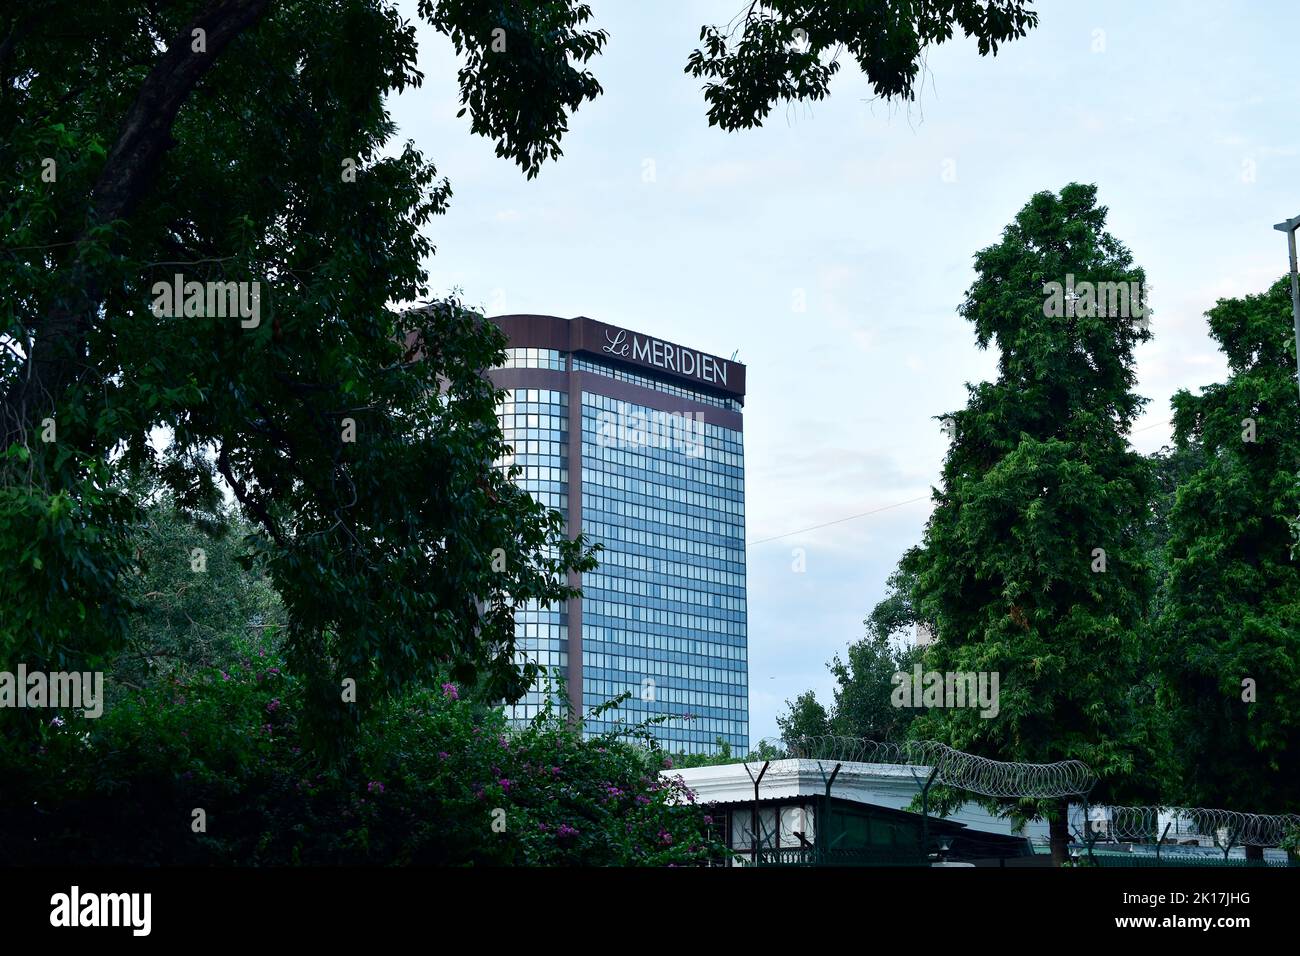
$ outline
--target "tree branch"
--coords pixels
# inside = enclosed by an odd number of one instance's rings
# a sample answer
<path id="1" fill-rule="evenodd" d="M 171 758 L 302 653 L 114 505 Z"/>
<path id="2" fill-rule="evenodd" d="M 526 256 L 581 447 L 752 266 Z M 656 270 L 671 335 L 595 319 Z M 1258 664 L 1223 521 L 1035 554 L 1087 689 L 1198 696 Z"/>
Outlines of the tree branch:
<path id="1" fill-rule="evenodd" d="M 226 47 L 261 16 L 271 0 L 214 0 L 175 37 L 145 79 L 122 124 L 90 195 L 85 226 L 75 242 L 77 253 L 64 274 L 61 292 L 36 327 L 35 344 L 28 360 L 28 374 L 19 376 L 5 393 L 0 430 L 0 450 L 20 440 L 45 409 L 53 408 L 75 378 L 76 359 L 84 352 L 86 337 L 102 296 L 99 271 L 86 259 L 84 243 L 94 229 L 128 217 L 155 182 L 162 155 L 173 145 L 171 131 L 178 111 Z M 195 32 L 202 30 L 205 49 L 196 52 Z"/>
<path id="2" fill-rule="evenodd" d="M 282 533 L 262 503 L 248 493 L 243 484 L 235 478 L 226 446 L 223 442 L 217 461 L 218 469 L 228 483 L 239 502 L 256 517 L 281 548 L 287 548 L 287 543 Z"/>

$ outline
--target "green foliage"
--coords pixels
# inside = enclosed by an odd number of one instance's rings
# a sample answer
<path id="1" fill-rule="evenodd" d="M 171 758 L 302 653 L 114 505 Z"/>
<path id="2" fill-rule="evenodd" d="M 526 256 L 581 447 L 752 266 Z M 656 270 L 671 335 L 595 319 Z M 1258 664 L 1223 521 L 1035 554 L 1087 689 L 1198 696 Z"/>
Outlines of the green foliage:
<path id="1" fill-rule="evenodd" d="M 793 702 L 787 701 L 787 714 L 777 716 L 777 723 L 783 740 L 788 746 L 801 738 L 821 736 L 829 732 L 829 720 L 826 710 L 817 700 L 814 692 L 810 690 L 799 695 Z"/>
<path id="2" fill-rule="evenodd" d="M 829 667 L 837 682 L 830 728 L 835 735 L 858 737 L 879 741 L 897 742 L 907 738 L 911 725 L 918 713 L 916 709 L 894 707 L 892 700 L 896 673 L 911 674 L 913 663 L 922 657 L 920 650 L 896 645 L 885 635 L 877 632 L 848 646 L 846 661 L 836 655 Z"/>
<path id="3" fill-rule="evenodd" d="M 0 548 L 32 577 L 9 584 L 0 627 L 8 652 L 32 666 L 114 652 L 128 632 L 127 588 L 139 499 L 124 492 L 127 475 L 148 474 L 186 510 L 214 511 L 224 482 L 259 529 L 255 548 L 287 611 L 288 661 L 305 680 L 322 740 L 341 741 L 359 713 L 446 668 L 460 681 L 515 698 L 532 678 L 513 666 L 514 605 L 565 600 L 567 572 L 593 566 L 583 541 L 568 541 L 560 518 L 537 504 L 491 464 L 506 452 L 495 418 L 496 392 L 480 372 L 499 362 L 505 338 L 453 299 L 399 314 L 387 304 L 427 297 L 427 226 L 448 202 L 450 187 L 413 145 L 395 148 L 383 97 L 419 81 L 413 30 L 388 6 L 356 0 L 332 0 L 322 5 L 240 3 L 248 22 L 207 22 L 212 47 L 191 73 L 172 71 L 176 57 L 191 60 L 188 25 L 199 4 L 47 3 L 14 26 L 6 93 L 0 113 L 0 163 L 14 175 L 0 212 L 8 247 L 0 258 L 1 337 L 19 347 L 0 350 L 2 480 Z M 188 281 L 259 282 L 260 317 L 247 327 L 236 317 L 158 317 L 154 287 L 179 273 Z M 339 684 L 348 677 L 360 684 L 356 708 L 340 707 Z M 473 6 L 449 4 L 440 15 L 447 30 Z M 559 94 L 544 85 L 550 69 L 528 91 L 540 102 Z M 47 416 L 57 424 L 57 441 L 41 441 L 39 423 Z M 172 120 L 158 103 L 163 89 L 181 105 Z M 491 568 L 497 548 L 508 557 L 504 574 Z M 58 161 L 55 181 L 43 178 L 47 156 Z M 498 94 L 510 84 L 493 73 L 488 86 Z M 98 36 L 94 56 L 85 56 L 85 34 Z M 73 18 L 82 26 L 74 35 L 56 26 Z M 547 139 L 546 129 L 526 127 L 520 135 Z"/>
<path id="4" fill-rule="evenodd" d="M 896 572 L 890 579 L 891 592 L 874 610 L 866 622 L 868 631 L 865 637 L 849 645 L 844 659 L 837 653 L 828 666 L 836 681 L 833 704 L 828 712 L 811 690 L 801 694 L 792 702 L 787 701 L 787 712 L 776 717 L 782 738 L 788 744 L 801 737 L 812 737 L 826 734 L 892 742 L 906 739 L 917 710 L 893 707 L 891 696 L 895 685 L 894 676 L 901 672 L 910 674 L 913 662 L 921 657 L 919 650 L 896 645 L 892 637 L 900 630 L 904 618 L 911 622 L 911 614 L 902 610 L 908 606 L 907 578 Z"/>
<path id="5" fill-rule="evenodd" d="M 256 530 L 224 505 L 212 514 L 182 514 L 172 500 L 163 495 L 146 506 L 144 521 L 133 536 L 138 569 L 128 582 L 127 593 L 139 609 L 131 618 L 127 649 L 113 667 L 108 686 L 112 688 L 168 679 L 176 672 L 216 666 L 232 669 L 238 659 L 238 650 L 245 641 L 255 637 L 273 649 L 278 647 L 286 619 L 284 608 L 266 576 L 252 560 L 245 539 Z"/>
<path id="6" fill-rule="evenodd" d="M 1264 812 L 1286 812 L 1300 804 L 1300 773 L 1292 756 L 1300 744 L 1300 575 L 1292 548 L 1292 522 L 1300 510 L 1300 401 L 1297 397 L 1292 312 L 1287 278 L 1260 294 L 1220 301 L 1207 314 L 1211 332 L 1229 361 L 1229 380 L 1204 388 L 1198 396 L 1182 390 L 1173 398 L 1175 438 L 1180 453 L 1199 450 L 1193 466 L 1181 481 L 1169 516 L 1168 567 L 1158 622 L 1167 687 L 1162 701 L 1174 725 L 1175 760 L 1183 786 L 1181 799 L 1195 804 Z M 1245 680 L 1254 681 L 1254 702 L 1246 701 Z"/>
<path id="7" fill-rule="evenodd" d="M 465 58 L 458 75 L 463 107 L 458 115 L 470 112 L 472 132 L 496 140 L 496 155 L 514 160 L 531 178 L 537 175 L 544 160 L 560 158 L 560 139 L 567 130 L 567 115 L 577 110 L 583 102 L 595 99 L 603 91 L 591 72 L 575 68 L 597 56 L 609 38 L 605 30 L 584 31 L 579 28 L 592 17 L 589 5 L 566 2 L 528 2 L 524 0 L 419 0 L 419 14 L 452 39 L 456 52 Z"/>
<path id="8" fill-rule="evenodd" d="M 18 661 L 37 671 L 102 668 L 126 641 L 132 605 L 127 595 L 126 581 L 131 565 L 125 540 L 106 540 L 105 527 L 128 527 L 138 512 L 124 494 L 106 485 L 110 469 L 97 462 L 86 462 L 86 477 L 76 490 L 48 493 L 23 483 L 0 487 L 0 553 L 5 556 L 0 581 L 0 670 L 11 670 Z M 31 730 L 34 712 L 0 708 L 0 749 L 12 735 Z M 24 448 L 10 448 L 11 462 L 23 458 Z"/>
<path id="9" fill-rule="evenodd" d="M 69 713 L 42 728 L 41 741 L 0 768 L 6 786 L 0 796 L 0 858 L 13 863 L 152 865 L 416 864 L 681 865 L 701 863 L 725 851 L 710 837 L 708 819 L 680 783 L 660 776 L 663 753 L 606 737 L 583 741 L 577 727 L 549 712 L 521 731 L 508 731 L 500 710 L 468 702 L 451 682 L 387 701 L 366 724 L 349 762 L 330 765 L 311 757 L 302 733 L 304 687 L 271 651 L 249 645 L 234 671 L 202 671 L 134 694 L 97 721 Z M 206 832 L 195 832 L 195 807 L 206 813 Z"/>
<path id="10" fill-rule="evenodd" d="M 1205 466 L 1205 451 L 1198 441 L 1190 440 L 1171 447 L 1166 447 L 1149 456 L 1152 466 L 1155 488 L 1146 548 L 1156 581 L 1164 581 L 1169 573 L 1168 560 L 1168 545 L 1171 533 L 1171 515 L 1179 488 L 1200 469 Z M 1168 596 L 1165 588 L 1157 588 L 1154 597 L 1152 617 L 1158 617 L 1161 604 Z"/>
<path id="11" fill-rule="evenodd" d="M 914 630 L 919 625 L 932 625 L 918 617 L 914 604 L 914 592 L 916 585 L 915 573 L 908 569 L 908 562 L 905 558 L 886 581 L 886 596 L 873 608 L 866 621 L 868 637 L 874 640 L 898 636 Z"/>
<path id="12" fill-rule="evenodd" d="M 766 740 L 760 740 L 757 747 L 742 755 L 733 753 L 728 742 L 720 737 L 716 739 L 720 750 L 714 754 L 688 754 L 681 752 L 666 759 L 665 764 L 669 769 L 682 769 L 709 766 L 719 766 L 738 763 L 757 763 L 761 765 L 764 761 L 785 759 L 787 755 L 785 750 Z"/>
<path id="13" fill-rule="evenodd" d="M 704 89 L 710 123 L 728 131 L 759 126 L 776 102 L 817 101 L 828 95 L 831 78 L 838 72 L 840 51 L 847 50 L 864 72 L 875 94 L 884 99 L 914 99 L 916 78 L 929 49 L 951 39 L 957 28 L 977 39 L 980 55 L 996 54 L 999 44 L 1025 36 L 1038 22 L 1030 0 L 948 0 L 936 3 L 887 0 L 757 0 L 744 12 L 742 22 L 701 28 L 701 47 L 690 53 L 686 73 L 709 80 Z"/>
<path id="14" fill-rule="evenodd" d="M 1096 205 L 1096 187 L 1071 184 L 1057 194 L 1034 195 L 996 244 L 976 254 L 977 277 L 962 308 L 982 347 L 997 346 L 998 379 L 971 387 L 969 405 L 952 416 L 955 433 L 922 547 L 905 557 L 905 570 L 917 577 L 913 600 L 920 616 L 937 624 L 937 641 L 926 656 L 926 669 L 1000 673 L 999 716 L 985 719 L 973 707 L 928 711 L 915 722 L 913 733 L 998 759 L 1043 762 L 1067 758 L 1084 759 L 1104 780 L 1132 773 L 1139 734 L 1132 725 L 1130 691 L 1145 644 L 1142 626 L 1152 586 L 1144 546 L 1153 483 L 1148 462 L 1127 447 L 1126 435 L 1143 402 L 1134 393 L 1133 346 L 1150 335 L 1137 319 L 1100 314 L 1047 316 L 1046 282 L 1146 282 L 1123 245 L 1105 231 L 1106 208 Z M 1098 549 L 1105 549 L 1105 571 L 1097 571 Z"/>

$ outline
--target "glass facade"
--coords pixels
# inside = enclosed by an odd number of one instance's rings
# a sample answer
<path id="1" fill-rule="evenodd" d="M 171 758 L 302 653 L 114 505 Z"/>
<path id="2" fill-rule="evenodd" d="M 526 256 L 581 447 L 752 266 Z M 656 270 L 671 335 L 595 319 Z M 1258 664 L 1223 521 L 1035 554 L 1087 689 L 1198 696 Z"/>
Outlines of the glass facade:
<path id="1" fill-rule="evenodd" d="M 568 503 L 568 397 L 567 392 L 541 389 L 507 389 L 507 397 L 499 412 L 503 433 L 515 454 L 503 464 L 516 464 L 522 469 L 518 483 L 540 502 L 567 515 Z M 545 667 L 554 675 L 564 676 L 568 666 L 568 613 L 563 605 L 542 609 L 534 602 L 529 602 L 516 612 L 515 632 L 517 653 Z M 526 720 L 536 716 L 543 702 L 544 683 L 538 683 L 518 704 L 507 708 L 508 716 L 516 720 Z"/>
<path id="2" fill-rule="evenodd" d="M 721 739 L 742 754 L 749 748 L 747 658 L 743 451 L 741 431 L 713 423 L 741 409 L 740 401 L 689 388 L 690 384 L 601 362 L 593 355 L 546 348 L 507 348 L 505 368 L 569 373 L 587 371 L 581 394 L 581 435 L 569 435 L 569 392 L 558 390 L 559 378 L 546 379 L 547 388 L 507 387 L 499 418 L 523 487 L 543 503 L 573 519 L 569 509 L 581 506 L 581 529 L 591 542 L 603 545 L 597 570 L 583 575 L 581 679 L 584 711 L 629 691 L 629 700 L 585 724 L 588 735 L 617 730 L 650 717 L 669 716 L 652 730 L 669 752 L 715 753 Z M 568 677 L 570 622 L 567 608 L 542 610 L 532 605 L 516 612 L 517 652 L 559 677 Z M 668 413 L 652 406 L 662 401 L 641 389 L 692 400 L 721 411 Z M 506 712 L 516 722 L 534 718 L 544 702 L 542 684 Z M 609 386 L 622 398 L 608 396 L 596 376 L 627 384 Z M 581 502 L 569 498 L 579 476 L 569 468 L 581 468 Z M 525 373 L 528 385 L 546 375 Z"/>
<path id="3" fill-rule="evenodd" d="M 596 733 L 657 715 L 691 716 L 658 725 L 655 733 L 671 752 L 715 753 L 719 737 L 742 753 L 748 749 L 743 457 L 740 432 L 701 422 L 699 441 L 681 441 L 682 430 L 609 427 L 625 415 L 640 423 L 665 413 L 583 391 L 582 398 L 582 508 L 584 533 L 604 546 L 598 570 L 583 577 L 583 691 L 587 707 L 631 690 L 633 697 L 589 726 Z"/>
<path id="4" fill-rule="evenodd" d="M 506 360 L 502 368 L 543 368 L 562 371 L 566 370 L 567 364 L 567 353 L 556 350 L 535 348 L 506 348 Z"/>

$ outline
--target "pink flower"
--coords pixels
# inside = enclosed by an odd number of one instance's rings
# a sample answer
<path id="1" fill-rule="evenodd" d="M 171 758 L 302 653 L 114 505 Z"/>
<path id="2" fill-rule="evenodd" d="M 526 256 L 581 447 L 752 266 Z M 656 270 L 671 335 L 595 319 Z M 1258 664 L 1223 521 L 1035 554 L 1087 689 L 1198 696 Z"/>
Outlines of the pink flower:
<path id="1" fill-rule="evenodd" d="M 566 824 L 561 824 L 558 829 L 558 835 L 561 839 L 578 835 L 579 831 L 577 829 Z"/>
<path id="2" fill-rule="evenodd" d="M 665 828 L 660 828 L 658 836 L 660 844 L 669 845 L 674 841 L 672 836 Z"/>
<path id="3" fill-rule="evenodd" d="M 280 707 L 280 700 L 277 698 L 273 698 L 267 705 L 266 709 L 268 713 L 273 713 Z"/>
<path id="4" fill-rule="evenodd" d="M 498 783 L 506 793 L 509 793 L 511 785 L 511 781 L 507 778 L 501 778 Z"/>
<path id="5" fill-rule="evenodd" d="M 367 791 L 373 794 L 376 793 L 380 794 L 384 793 L 385 788 L 383 783 L 378 781 L 370 781 L 367 786 Z"/>
<path id="6" fill-rule="evenodd" d="M 444 696 L 452 700 L 459 700 L 459 695 L 458 690 L 454 684 L 449 682 L 443 684 L 441 689 L 442 689 Z"/>
<path id="7" fill-rule="evenodd" d="M 437 755 L 441 760 L 448 760 L 450 755 L 447 752 L 443 751 L 439 751 Z"/>

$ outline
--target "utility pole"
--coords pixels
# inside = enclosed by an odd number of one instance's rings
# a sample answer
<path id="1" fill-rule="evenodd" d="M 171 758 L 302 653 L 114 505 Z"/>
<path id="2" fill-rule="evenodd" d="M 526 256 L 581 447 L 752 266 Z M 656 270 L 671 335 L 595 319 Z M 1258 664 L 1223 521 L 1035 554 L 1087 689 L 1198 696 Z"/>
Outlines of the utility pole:
<path id="1" fill-rule="evenodd" d="M 1300 387 L 1300 276 L 1297 271 L 1296 231 L 1300 226 L 1300 215 L 1281 223 L 1274 225 L 1273 229 L 1287 233 L 1288 238 L 1291 294 L 1293 309 L 1293 320 L 1297 351 L 1297 365 L 1298 387 Z"/>

